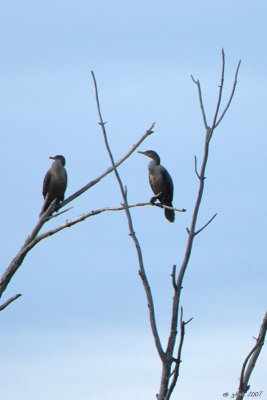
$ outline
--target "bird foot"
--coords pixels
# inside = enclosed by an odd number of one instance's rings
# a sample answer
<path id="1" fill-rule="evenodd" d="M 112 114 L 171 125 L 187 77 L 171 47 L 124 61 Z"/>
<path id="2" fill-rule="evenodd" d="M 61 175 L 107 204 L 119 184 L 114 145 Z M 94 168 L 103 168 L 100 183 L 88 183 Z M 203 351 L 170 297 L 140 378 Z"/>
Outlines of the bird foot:
<path id="1" fill-rule="evenodd" d="M 155 205 L 155 203 L 158 199 L 157 196 L 153 196 L 150 200 L 150 203 L 153 205 Z"/>
<path id="2" fill-rule="evenodd" d="M 160 202 L 159 197 L 163 194 L 161 192 L 151 198 L 150 201 L 150 202 L 153 206 L 157 200 L 161 203 L 161 200 Z"/>

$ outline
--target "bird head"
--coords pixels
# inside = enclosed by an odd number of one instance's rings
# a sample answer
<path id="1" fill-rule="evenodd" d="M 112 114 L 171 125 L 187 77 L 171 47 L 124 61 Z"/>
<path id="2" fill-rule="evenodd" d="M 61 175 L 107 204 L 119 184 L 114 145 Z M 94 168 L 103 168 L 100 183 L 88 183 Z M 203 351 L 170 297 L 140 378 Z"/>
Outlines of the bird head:
<path id="1" fill-rule="evenodd" d="M 65 157 L 61 155 L 58 155 L 49 157 L 51 159 L 57 161 L 55 160 L 59 160 L 64 167 L 66 163 Z"/>
<path id="2" fill-rule="evenodd" d="M 152 150 L 148 150 L 143 152 L 142 151 L 138 151 L 138 153 L 142 154 L 158 162 L 160 162 L 160 158 L 158 154 L 154 151 Z"/>

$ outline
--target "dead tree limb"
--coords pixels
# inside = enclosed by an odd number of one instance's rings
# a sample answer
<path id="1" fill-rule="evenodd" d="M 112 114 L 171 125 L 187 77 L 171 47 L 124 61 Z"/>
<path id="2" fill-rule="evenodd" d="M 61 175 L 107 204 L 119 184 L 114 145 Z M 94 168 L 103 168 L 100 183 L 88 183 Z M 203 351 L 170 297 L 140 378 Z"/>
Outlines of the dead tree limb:
<path id="1" fill-rule="evenodd" d="M 22 295 L 20 294 L 16 294 L 0 305 L 0 311 L 4 310 L 4 309 L 14 301 L 20 297 Z"/>
<path id="2" fill-rule="evenodd" d="M 196 226 L 205 186 L 205 176 L 209 153 L 209 145 L 214 131 L 223 118 L 231 103 L 237 84 L 237 78 L 240 65 L 240 60 L 236 70 L 232 92 L 231 93 L 227 105 L 223 111 L 220 118 L 218 119 L 219 112 L 220 112 L 222 96 L 224 80 L 225 62 L 225 55 L 222 49 L 222 63 L 221 82 L 216 107 L 211 126 L 208 125 L 202 94 L 201 83 L 191 75 L 193 82 L 197 85 L 199 101 L 205 130 L 205 138 L 202 162 L 200 172 L 197 172 L 197 160 L 195 156 L 195 171 L 199 181 L 199 186 L 191 221 L 191 225 L 189 229 L 187 229 L 188 237 L 183 261 L 180 268 L 175 287 L 176 289 L 173 297 L 172 314 L 170 330 L 167 346 L 165 353 L 166 354 L 165 361 L 162 368 L 162 374 L 159 393 L 157 397 L 160 400 L 168 400 L 177 382 L 179 374 L 174 374 L 171 382 L 170 380 L 173 361 L 178 328 L 178 317 L 182 284 L 189 261 L 191 255 L 194 239 L 200 232 L 210 224 L 215 217 L 215 215 L 201 228 L 197 230 Z"/>
<path id="3" fill-rule="evenodd" d="M 248 385 L 251 375 L 256 363 L 261 351 L 264 344 L 267 328 L 267 312 L 266 312 L 262 323 L 260 329 L 258 337 L 256 340 L 256 343 L 245 359 L 241 371 L 239 388 L 236 396 L 236 400 L 242 400 L 249 389 L 249 385 Z"/>

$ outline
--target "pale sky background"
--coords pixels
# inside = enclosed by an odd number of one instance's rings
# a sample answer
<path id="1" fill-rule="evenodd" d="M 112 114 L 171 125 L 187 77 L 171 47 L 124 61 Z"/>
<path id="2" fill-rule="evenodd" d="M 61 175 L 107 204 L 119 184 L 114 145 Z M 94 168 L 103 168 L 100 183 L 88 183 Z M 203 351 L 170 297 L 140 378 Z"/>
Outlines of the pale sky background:
<path id="1" fill-rule="evenodd" d="M 195 318 L 187 327 L 180 378 L 173 399 L 211 400 L 224 398 L 222 393 L 236 391 L 243 360 L 253 346 L 266 309 L 266 141 L 266 72 L 267 68 L 266 33 L 267 2 L 258 0 L 195 1 L 162 0 L 36 1 L 8 1 L 0 3 L 0 32 L 1 166 L 2 176 L 1 211 L 1 271 L 5 270 L 36 222 L 42 203 L 41 189 L 43 177 L 50 164 L 49 156 L 62 153 L 66 158 L 69 181 L 67 196 L 100 174 L 110 165 L 100 132 L 90 71 L 94 70 L 98 82 L 103 114 L 115 158 L 120 158 L 155 120 L 155 132 L 139 149 L 153 149 L 159 152 L 162 162 L 172 175 L 175 187 L 174 206 L 188 209 L 186 214 L 176 214 L 175 224 L 168 223 L 160 209 L 150 207 L 134 209 L 132 214 L 154 296 L 161 337 L 165 341 L 169 323 L 172 290 L 170 275 L 173 263 L 179 265 L 183 257 L 189 224 L 198 184 L 194 171 L 194 153 L 201 157 L 204 132 L 196 88 L 190 78 L 190 73 L 201 80 L 207 113 L 211 116 L 216 104 L 221 65 L 221 47 L 225 48 L 226 62 L 225 102 L 230 91 L 237 62 L 242 59 L 236 94 L 229 112 L 213 138 L 207 174 L 205 193 L 198 223 L 199 228 L 217 211 L 217 219 L 197 238 L 185 278 L 182 299 L 185 319 Z M 92 218 L 41 243 L 29 254 L 1 300 L 20 292 L 23 296 L 0 314 L 0 360 L 1 400 L 143 400 L 154 399 L 158 390 L 161 368 L 150 330 L 145 296 L 138 273 L 136 254 L 123 213 L 108 213 Z M 90 210 L 122 203 L 114 175 L 110 175 L 72 204 L 74 208 L 46 226 L 51 227 Z M 152 194 L 147 177 L 147 159 L 135 153 L 120 169 L 124 183 L 128 188 L 129 202 L 148 201 Z M 251 379 L 251 390 L 264 392 L 260 399 L 267 399 L 267 354 L 265 346 Z"/>

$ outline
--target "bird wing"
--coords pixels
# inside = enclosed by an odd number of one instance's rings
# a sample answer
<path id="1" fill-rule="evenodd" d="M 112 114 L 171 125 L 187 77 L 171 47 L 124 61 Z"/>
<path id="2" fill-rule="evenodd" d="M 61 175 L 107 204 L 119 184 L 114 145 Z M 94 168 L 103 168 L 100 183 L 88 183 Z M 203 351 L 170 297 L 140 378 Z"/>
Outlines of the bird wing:
<path id="1" fill-rule="evenodd" d="M 170 201 L 171 203 L 172 201 L 174 188 L 172 179 L 169 173 L 166 169 L 165 167 L 161 166 L 160 171 L 162 178 L 162 182 L 163 188 L 162 186 L 162 191 L 164 194 L 165 199 Z"/>
<path id="2" fill-rule="evenodd" d="M 42 193 L 44 198 L 45 198 L 48 192 L 50 182 L 51 178 L 51 173 L 50 169 L 49 169 L 46 174 L 44 178 L 43 184 L 43 188 Z"/>

